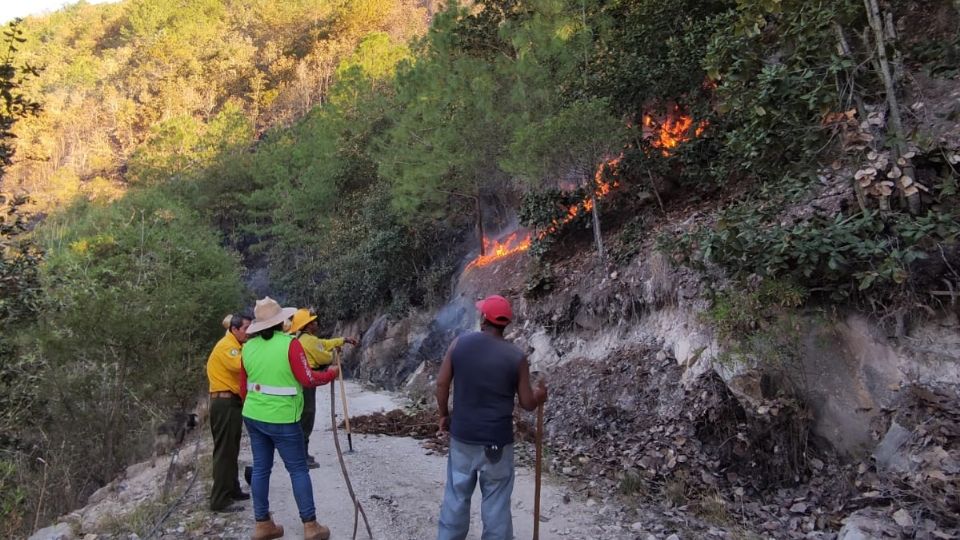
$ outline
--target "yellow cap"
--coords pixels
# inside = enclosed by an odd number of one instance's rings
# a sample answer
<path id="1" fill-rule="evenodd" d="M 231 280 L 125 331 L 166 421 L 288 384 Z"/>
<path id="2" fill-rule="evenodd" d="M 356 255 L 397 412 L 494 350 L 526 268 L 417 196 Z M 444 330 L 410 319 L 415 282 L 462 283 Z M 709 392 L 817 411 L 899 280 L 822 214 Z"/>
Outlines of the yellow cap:
<path id="1" fill-rule="evenodd" d="M 317 316 L 310 313 L 309 309 L 301 308 L 295 312 L 292 318 L 292 322 L 288 332 L 292 334 L 298 332 L 310 322 L 316 320 Z"/>

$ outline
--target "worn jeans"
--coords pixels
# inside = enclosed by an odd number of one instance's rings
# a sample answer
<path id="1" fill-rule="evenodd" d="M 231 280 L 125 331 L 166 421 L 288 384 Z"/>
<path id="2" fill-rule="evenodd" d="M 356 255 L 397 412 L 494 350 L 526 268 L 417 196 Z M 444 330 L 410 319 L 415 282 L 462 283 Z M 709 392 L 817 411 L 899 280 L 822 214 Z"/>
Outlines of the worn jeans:
<path id="1" fill-rule="evenodd" d="M 255 420 L 244 417 L 250 439 L 253 456 L 253 468 L 251 488 L 254 510 L 254 516 L 257 521 L 263 521 L 269 518 L 269 481 L 274 461 L 274 449 L 278 452 L 290 476 L 295 499 L 301 519 L 305 522 L 315 519 L 316 513 L 311 481 L 306 460 L 302 431 L 299 423 L 274 424 Z"/>
<path id="2" fill-rule="evenodd" d="M 487 457 L 484 446 L 465 444 L 451 437 L 448 457 L 446 486 L 439 521 L 438 540 L 463 540 L 469 531 L 471 498 L 478 480 L 482 496 L 481 517 L 483 525 L 482 540 L 513 540 L 511 501 L 515 475 L 513 460 L 513 444 L 504 446 L 500 460 L 493 464 Z"/>

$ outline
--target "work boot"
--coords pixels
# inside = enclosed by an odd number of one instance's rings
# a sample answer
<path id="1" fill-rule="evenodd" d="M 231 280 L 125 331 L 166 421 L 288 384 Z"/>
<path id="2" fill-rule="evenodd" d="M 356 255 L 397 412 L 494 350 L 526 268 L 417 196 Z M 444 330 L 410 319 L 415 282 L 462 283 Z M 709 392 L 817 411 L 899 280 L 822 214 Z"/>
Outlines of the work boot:
<path id="1" fill-rule="evenodd" d="M 319 524 L 316 520 L 311 520 L 313 521 L 304 522 L 304 540 L 328 540 L 330 537 L 330 530 L 325 526 Z"/>
<path id="2" fill-rule="evenodd" d="M 280 538 L 284 535 L 284 531 L 283 527 L 274 523 L 272 516 L 265 521 L 257 521 L 252 535 L 250 540 L 271 540 Z"/>

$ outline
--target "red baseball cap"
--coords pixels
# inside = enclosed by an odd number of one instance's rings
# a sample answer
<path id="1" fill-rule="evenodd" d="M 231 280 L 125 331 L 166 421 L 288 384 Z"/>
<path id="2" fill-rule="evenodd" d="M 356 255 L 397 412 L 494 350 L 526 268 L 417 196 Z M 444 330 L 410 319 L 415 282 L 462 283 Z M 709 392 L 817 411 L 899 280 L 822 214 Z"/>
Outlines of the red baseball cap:
<path id="1" fill-rule="evenodd" d="M 508 300 L 501 296 L 497 295 L 492 295 L 475 303 L 476 307 L 486 320 L 494 324 L 503 326 L 509 324 L 513 317 L 512 309 Z"/>

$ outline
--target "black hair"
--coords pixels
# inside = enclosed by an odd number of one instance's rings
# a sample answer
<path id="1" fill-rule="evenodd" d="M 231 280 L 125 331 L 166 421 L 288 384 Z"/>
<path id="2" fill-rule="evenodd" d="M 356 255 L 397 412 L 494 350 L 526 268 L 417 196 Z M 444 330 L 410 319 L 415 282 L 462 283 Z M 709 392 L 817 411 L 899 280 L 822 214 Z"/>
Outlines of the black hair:
<path id="1" fill-rule="evenodd" d="M 272 338 L 277 331 L 282 333 L 283 329 L 283 323 L 281 323 L 269 328 L 260 331 L 254 334 L 254 336 L 258 336 L 264 338 L 262 339 L 268 340 Z"/>
<path id="2" fill-rule="evenodd" d="M 230 320 L 230 324 L 229 325 L 231 329 L 240 329 L 243 325 L 244 321 L 253 321 L 253 317 L 246 313 L 241 313 L 239 314 L 233 314 Z"/>

